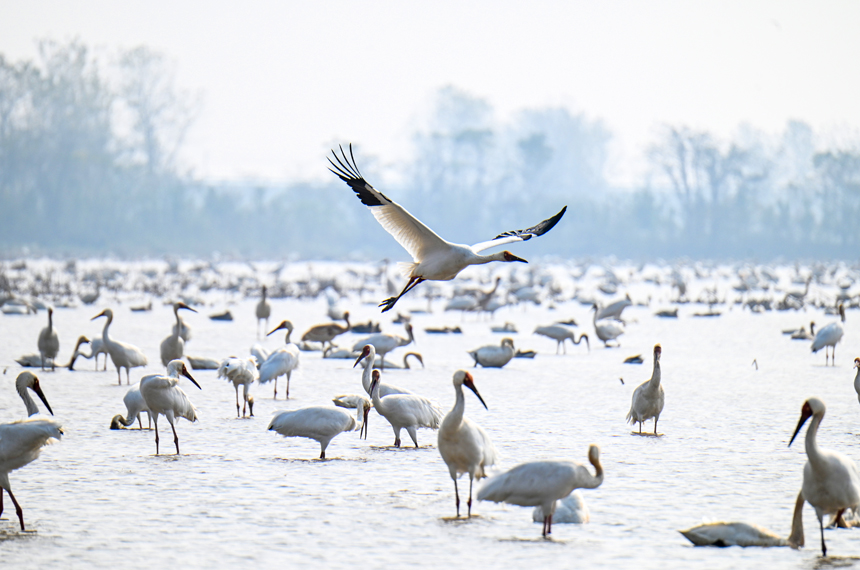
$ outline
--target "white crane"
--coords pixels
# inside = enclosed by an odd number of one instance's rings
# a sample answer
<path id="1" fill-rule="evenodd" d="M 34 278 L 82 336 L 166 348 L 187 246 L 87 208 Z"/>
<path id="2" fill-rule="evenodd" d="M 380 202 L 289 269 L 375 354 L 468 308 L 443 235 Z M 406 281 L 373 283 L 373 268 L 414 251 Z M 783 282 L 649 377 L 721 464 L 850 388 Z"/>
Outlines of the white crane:
<path id="1" fill-rule="evenodd" d="M 301 340 L 307 342 L 319 342 L 323 343 L 323 349 L 325 349 L 325 343 L 329 343 L 330 347 L 332 346 L 332 340 L 337 336 L 350 330 L 349 313 L 347 310 L 344 314 L 344 319 L 346 323 L 345 327 L 336 323 L 323 324 L 314 326 L 304 333 Z"/>
<path id="2" fill-rule="evenodd" d="M 401 430 L 405 428 L 409 434 L 417 450 L 418 447 L 417 438 L 417 428 L 422 427 L 433 429 L 438 429 L 442 418 L 442 412 L 438 405 L 426 398 L 412 394 L 393 394 L 382 397 L 380 393 L 380 370 L 372 370 L 371 397 L 375 410 L 391 424 L 395 435 L 394 447 L 400 447 L 401 441 L 400 436 Z"/>
<path id="3" fill-rule="evenodd" d="M 545 515 L 542 533 L 544 537 L 551 532 L 552 520 L 557 501 L 567 496 L 574 490 L 580 488 L 595 488 L 603 484 L 604 472 L 599 460 L 599 449 L 597 445 L 590 445 L 588 452 L 589 462 L 596 468 L 593 476 L 584 465 L 568 461 L 540 461 L 521 464 L 506 472 L 490 479 L 478 492 L 478 500 L 486 500 L 524 506 L 540 506 Z"/>
<path id="4" fill-rule="evenodd" d="M 404 325 L 408 337 L 402 337 L 394 334 L 378 333 L 362 339 L 356 342 L 353 347 L 353 351 L 359 351 L 366 345 L 371 345 L 375 347 L 376 352 L 382 359 L 382 365 L 381 367 L 384 371 L 385 363 L 385 356 L 390 352 L 397 348 L 411 344 L 414 340 L 413 327 L 408 321 Z"/>
<path id="5" fill-rule="evenodd" d="M 376 353 L 373 345 L 365 345 L 355 362 L 353 368 L 359 364 L 364 359 L 364 367 L 362 375 L 362 384 L 368 395 L 371 395 L 372 373 L 375 366 Z M 388 384 L 380 383 L 379 388 L 380 397 L 384 397 L 395 394 L 410 394 L 413 392 Z"/>
<path id="6" fill-rule="evenodd" d="M 283 375 L 287 376 L 286 399 L 289 399 L 289 391 L 291 374 L 299 366 L 299 358 L 300 352 L 298 346 L 290 341 L 290 336 L 293 329 L 291 321 L 283 320 L 280 325 L 267 334 L 268 336 L 279 330 L 286 330 L 285 346 L 278 349 L 271 353 L 264 362 L 260 365 L 259 372 L 259 382 L 263 384 L 273 380 L 274 386 L 274 400 L 277 396 L 277 378 Z"/>
<path id="7" fill-rule="evenodd" d="M 177 302 L 173 304 L 173 310 L 176 322 L 173 328 L 172 334 L 165 338 L 160 345 L 160 352 L 162 363 L 166 367 L 171 360 L 181 359 L 184 355 L 184 349 L 185 341 L 181 335 L 183 324 L 179 315 L 178 310 L 183 309 L 189 310 L 196 313 L 196 310 L 182 302 Z"/>
<path id="8" fill-rule="evenodd" d="M 570 495 L 557 501 L 553 515 L 553 523 L 560 524 L 584 524 L 589 522 L 590 518 L 590 513 L 581 493 L 578 489 L 573 491 Z M 536 506 L 532 514 L 534 522 L 543 522 L 546 517 L 541 506 Z"/>
<path id="9" fill-rule="evenodd" d="M 271 306 L 267 300 L 267 289 L 264 284 L 262 287 L 262 297 L 256 306 L 255 313 L 257 320 L 257 337 L 259 340 L 260 334 L 260 325 L 265 319 L 265 328 L 268 329 L 268 321 L 271 314 Z"/>
<path id="10" fill-rule="evenodd" d="M 14 505 L 22 532 L 25 528 L 22 509 L 12 492 L 9 473 L 26 465 L 38 458 L 42 447 L 60 439 L 63 434 L 61 423 L 51 419 L 29 418 L 24 420 L 0 424 L 0 514 L 3 509 L 3 489 L 8 494 Z M 35 375 L 27 371 L 20 373 L 16 380 L 16 388 L 25 404 L 28 417 L 38 413 L 38 409 L 28 393 L 28 389 L 33 390 L 40 398 L 49 412 L 53 413 Z"/>
<path id="11" fill-rule="evenodd" d="M 827 514 L 834 514 L 834 521 L 842 521 L 842 515 L 846 509 L 856 509 L 860 503 L 860 471 L 854 461 L 846 456 L 836 452 L 819 448 L 816 441 L 817 432 L 826 410 L 825 404 L 819 398 L 811 397 L 803 404 L 799 421 L 789 444 L 793 442 L 805 422 L 812 416 L 806 435 L 805 447 L 808 460 L 804 466 L 802 487 L 797 500 L 802 507 L 802 501 L 808 502 L 815 510 L 820 526 L 822 555 L 826 557 L 826 547 L 824 539 L 823 517 Z"/>
<path id="12" fill-rule="evenodd" d="M 365 400 L 359 401 L 355 417 L 340 409 L 320 406 L 303 408 L 296 410 L 280 412 L 273 417 L 267 429 L 272 430 L 286 437 L 303 437 L 316 440 L 320 443 L 321 451 L 319 458 L 325 460 L 325 450 L 332 439 L 341 433 L 354 430 L 358 426 L 361 438 L 370 408 Z"/>
<path id="13" fill-rule="evenodd" d="M 534 334 L 539 334 L 550 338 L 557 341 L 557 355 L 561 347 L 566 355 L 566 346 L 564 341 L 569 339 L 574 345 L 578 345 L 584 338 L 585 342 L 590 353 L 590 346 L 589 337 L 583 332 L 577 340 L 576 336 L 576 332 L 564 325 L 560 324 L 554 324 L 552 325 L 540 326 L 535 329 Z"/>
<path id="14" fill-rule="evenodd" d="M 470 481 L 467 516 L 471 517 L 473 479 L 486 477 L 486 468 L 496 463 L 497 455 L 495 448 L 485 430 L 474 422 L 464 416 L 465 402 L 463 389 L 464 385 L 472 391 L 487 410 L 486 405 L 474 384 L 474 380 L 469 372 L 458 370 L 453 374 L 453 383 L 456 397 L 454 406 L 442 421 L 438 434 L 437 443 L 440 454 L 445 462 L 455 486 L 455 500 L 457 517 L 459 517 L 460 501 L 457 480 L 461 474 L 468 473 Z"/>
<path id="15" fill-rule="evenodd" d="M 128 343 L 112 340 L 109 336 L 109 328 L 113 319 L 113 314 L 112 310 L 107 308 L 90 320 L 94 320 L 103 316 L 108 319 L 104 326 L 102 338 L 103 344 L 116 368 L 118 376 L 118 384 L 121 384 L 121 369 L 125 368 L 127 372 L 127 384 L 130 384 L 129 372 L 131 367 L 139 367 L 146 366 L 148 362 L 144 353 L 137 347 Z"/>
<path id="16" fill-rule="evenodd" d="M 335 162 L 329 159 L 332 167 L 331 171 L 350 186 L 364 205 L 368 207 L 377 220 L 413 258 L 413 263 L 403 264 L 404 275 L 408 277 L 407 284 L 398 296 L 386 299 L 379 305 L 383 312 L 390 310 L 403 295 L 420 283 L 427 280 L 445 281 L 453 279 L 466 267 L 495 261 L 508 262 L 527 262 L 507 251 L 481 256 L 482 251 L 494 247 L 527 240 L 545 234 L 553 228 L 565 213 L 566 206 L 556 215 L 528 229 L 505 232 L 488 241 L 469 246 L 450 242 L 442 238 L 398 204 L 376 190 L 366 182 L 357 168 L 350 144 L 350 158 L 347 157 L 342 147 L 340 157 L 333 151 Z"/>
<path id="17" fill-rule="evenodd" d="M 604 321 L 599 323 L 597 318 L 598 308 L 596 304 L 593 307 L 594 313 L 593 324 L 597 337 L 604 342 L 604 346 L 609 347 L 608 342 L 614 340 L 616 341 L 616 346 L 620 346 L 620 342 L 618 342 L 617 338 L 624 333 L 624 328 L 618 321 Z"/>
<path id="18" fill-rule="evenodd" d="M 639 423 L 639 433 L 642 434 L 642 423 L 649 419 L 654 418 L 654 435 L 657 436 L 657 423 L 664 406 L 664 389 L 661 383 L 661 375 L 660 358 L 662 351 L 661 345 L 656 344 L 653 351 L 654 363 L 651 378 L 638 386 L 633 392 L 631 407 L 625 420 L 632 424 Z"/>
<path id="19" fill-rule="evenodd" d="M 844 333 L 842 323 L 845 323 L 845 311 L 844 307 L 841 303 L 838 309 L 841 319 L 841 323 L 835 322 L 829 324 L 821 329 L 816 333 L 811 346 L 813 354 L 822 348 L 825 348 L 826 358 L 826 366 L 828 359 L 828 347 L 832 347 L 831 365 L 835 365 L 835 346 L 841 340 Z"/>
<path id="20" fill-rule="evenodd" d="M 245 417 L 246 410 L 246 406 L 250 408 L 250 416 L 253 416 L 253 397 L 249 396 L 250 385 L 260 377 L 256 365 L 256 358 L 252 356 L 245 359 L 240 359 L 233 356 L 223 360 L 218 369 L 218 377 L 223 378 L 233 383 L 236 393 L 236 401 L 237 417 L 239 417 L 240 406 L 239 401 L 239 385 L 243 386 L 243 395 L 244 403 L 241 409 L 241 417 Z"/>
<path id="21" fill-rule="evenodd" d="M 502 339 L 500 345 L 486 345 L 467 353 L 475 360 L 475 368 L 480 364 L 483 367 L 490 367 L 501 368 L 511 361 L 516 353 L 513 339 L 507 337 Z"/>
<path id="22" fill-rule="evenodd" d="M 173 431 L 177 455 L 179 455 L 179 440 L 174 423 L 177 417 L 183 417 L 192 422 L 198 419 L 195 408 L 183 390 L 178 387 L 180 375 L 185 376 L 200 389 L 202 389 L 188 371 L 183 361 L 175 360 L 168 363 L 166 376 L 156 374 L 144 376 L 140 382 L 140 391 L 153 418 L 155 427 L 156 456 L 159 452 L 158 415 L 164 415 L 170 424 Z"/>
<path id="23" fill-rule="evenodd" d="M 111 420 L 110 429 L 114 430 L 118 429 L 122 429 L 122 426 L 129 427 L 137 420 L 141 430 L 143 429 L 140 414 L 146 411 L 149 422 L 149 429 L 152 429 L 152 415 L 141 393 L 140 387 L 140 383 L 131 386 L 125 395 L 123 401 L 127 409 L 127 413 L 125 417 L 120 414 L 115 415 Z"/>
<path id="24" fill-rule="evenodd" d="M 41 330 L 38 340 L 38 346 L 41 357 L 41 364 L 43 371 L 48 358 L 51 362 L 51 370 L 55 371 L 55 364 L 54 360 L 59 351 L 59 339 L 56 330 L 54 330 L 52 318 L 53 314 L 53 308 L 48 307 L 48 326 Z"/>

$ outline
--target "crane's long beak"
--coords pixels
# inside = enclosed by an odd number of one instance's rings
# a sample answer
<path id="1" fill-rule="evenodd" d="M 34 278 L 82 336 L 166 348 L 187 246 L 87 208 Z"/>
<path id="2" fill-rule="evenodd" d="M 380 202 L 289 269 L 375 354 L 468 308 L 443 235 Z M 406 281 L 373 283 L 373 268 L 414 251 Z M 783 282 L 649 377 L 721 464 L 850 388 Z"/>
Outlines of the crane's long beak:
<path id="1" fill-rule="evenodd" d="M 366 357 L 369 355 L 369 350 L 363 350 L 359 357 L 356 360 L 353 367 L 354 368 Z"/>
<path id="2" fill-rule="evenodd" d="M 198 312 L 193 308 L 189 306 L 184 303 L 180 302 L 179 304 L 178 302 L 178 308 L 189 310 L 196 313 Z"/>
<path id="3" fill-rule="evenodd" d="M 267 334 L 267 336 L 269 336 L 275 332 L 279 330 L 287 329 L 288 328 L 285 320 L 280 325 Z"/>
<path id="4" fill-rule="evenodd" d="M 183 367 L 181 374 L 187 378 L 196 386 L 200 389 L 202 390 L 202 388 L 197 382 L 190 374 L 187 370 L 187 368 Z"/>
<path id="5" fill-rule="evenodd" d="M 807 405 L 804 405 L 800 418 L 795 431 L 788 445 L 790 447 L 796 437 L 798 433 L 802 427 L 812 414 L 811 408 Z"/>
<path id="6" fill-rule="evenodd" d="M 474 384 L 470 376 L 467 376 L 463 383 L 466 386 L 472 391 L 473 391 L 484 407 L 488 410 L 487 406 Z"/>
<path id="7" fill-rule="evenodd" d="M 105 315 L 105 313 L 103 310 L 102 312 L 91 318 L 91 320 L 94 320 Z"/>
<path id="8" fill-rule="evenodd" d="M 52 410 L 43 392 L 42 391 L 37 378 L 32 387 L 33 391 L 37 394 L 49 412 L 54 415 Z"/>
<path id="9" fill-rule="evenodd" d="M 363 419 L 362 427 L 360 433 L 360 439 L 362 439 L 362 433 L 363 435 L 363 439 L 367 440 L 368 428 L 368 424 L 369 414 L 371 407 L 369 406 L 364 408 Z"/>

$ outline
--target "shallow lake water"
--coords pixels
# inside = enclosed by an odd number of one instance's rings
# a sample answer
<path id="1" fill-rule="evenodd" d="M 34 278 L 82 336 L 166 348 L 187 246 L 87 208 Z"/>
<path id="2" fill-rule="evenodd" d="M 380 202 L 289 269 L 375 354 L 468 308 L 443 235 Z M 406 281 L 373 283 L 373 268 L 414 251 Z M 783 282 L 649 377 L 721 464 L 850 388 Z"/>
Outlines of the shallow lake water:
<path id="1" fill-rule="evenodd" d="M 722 304 L 720 318 L 695 318 L 700 305 L 681 305 L 678 319 L 660 319 L 652 313 L 668 304 L 669 288 L 640 283 L 628 287 L 634 300 L 652 298 L 651 306 L 629 306 L 620 348 L 604 348 L 594 335 L 589 308 L 577 302 L 502 308 L 492 319 L 442 310 L 413 316 L 417 343 L 408 349 L 423 353 L 426 369 L 385 371 L 384 380 L 436 400 L 446 412 L 453 404 L 452 372 L 470 369 L 489 411 L 467 390 L 466 414 L 486 429 L 500 453 L 497 472 L 537 459 L 568 459 L 586 464 L 588 444 L 599 444 L 606 479 L 599 489 L 582 491 L 592 516 L 589 525 L 553 525 L 552 539 L 543 540 L 530 508 L 475 502 L 471 519 L 454 520 L 454 488 L 431 430 L 419 430 L 420 448 L 393 448 L 393 430 L 373 411 L 366 442 L 349 432 L 334 438 L 321 462 L 316 441 L 283 437 L 265 429 L 274 411 L 328 403 L 335 394 L 361 393 L 360 372 L 349 360 L 322 359 L 320 352 L 303 352 L 290 386 L 291 399 L 272 401 L 272 385 L 254 386 L 255 418 L 236 419 L 234 388 L 211 371 L 192 371 L 203 390 L 184 380 L 182 386 L 198 408 L 199 423 L 177 422 L 182 455 L 175 457 L 168 424 L 162 418 L 162 454 L 156 457 L 153 431 L 107 429 L 112 415 L 124 412 L 125 381 L 118 387 L 115 369 L 93 371 L 93 360 L 78 359 L 75 371 L 36 372 L 66 437 L 10 477 L 30 532 L 21 533 L 9 500 L 0 522 L 0 553 L 9 567 L 231 567 L 318 564 L 322 567 L 556 567 L 655 568 L 818 567 L 818 523 L 810 506 L 803 511 L 807 547 L 797 551 L 786 548 L 694 548 L 678 531 L 710 519 L 756 523 L 787 537 L 806 458 L 802 435 L 788 448 L 804 399 L 816 394 L 828 405 L 818 442 L 860 461 L 860 405 L 853 387 L 853 358 L 860 355 L 860 314 L 850 310 L 834 367 L 824 367 L 824 354 L 811 354 L 808 341 L 793 341 L 780 333 L 785 328 L 837 320 L 816 309 L 758 314 Z M 78 335 L 100 336 L 103 322 L 89 319 L 109 305 L 116 313 L 110 336 L 140 346 L 149 357 L 149 367 L 132 369 L 132 384 L 144 374 L 160 372 L 159 345 L 174 323 L 171 308 L 156 301 L 151 312 L 130 312 L 136 296 L 104 296 L 94 305 L 54 311 L 61 342 L 59 361 L 66 362 Z M 245 356 L 256 339 L 255 299 L 241 299 L 230 306 L 234 322 L 210 321 L 211 306 L 183 316 L 194 330 L 185 354 L 210 357 Z M 0 316 L 0 421 L 22 419 L 25 410 L 14 389 L 18 356 L 36 351 L 36 338 L 46 323 L 44 310 L 35 316 Z M 666 402 L 657 438 L 634 436 L 625 420 L 634 388 L 651 376 L 653 344 L 660 342 Z M 271 329 L 284 318 L 295 324 L 294 341 L 311 325 L 328 321 L 324 298 L 314 300 L 272 299 Z M 510 335 L 518 348 L 537 350 L 536 359 L 515 359 L 502 369 L 474 369 L 467 351 L 499 340 Z M 591 351 L 582 344 L 556 356 L 555 341 L 531 333 L 536 326 L 570 318 L 591 337 Z M 833 565 L 858 566 L 860 530 L 827 530 L 826 538 Z M 366 293 L 363 304 L 355 295 L 341 302 L 358 322 L 382 320 L 385 332 L 402 332 Z M 423 332 L 426 326 L 460 326 L 463 334 L 433 335 Z M 515 322 L 519 334 L 493 334 L 490 325 Z M 271 350 L 284 343 L 280 331 L 262 341 Z M 397 307 L 424 307 L 427 302 L 406 296 Z M 349 333 L 336 340 L 347 348 L 363 335 Z M 625 357 L 642 353 L 643 365 L 622 364 Z"/>

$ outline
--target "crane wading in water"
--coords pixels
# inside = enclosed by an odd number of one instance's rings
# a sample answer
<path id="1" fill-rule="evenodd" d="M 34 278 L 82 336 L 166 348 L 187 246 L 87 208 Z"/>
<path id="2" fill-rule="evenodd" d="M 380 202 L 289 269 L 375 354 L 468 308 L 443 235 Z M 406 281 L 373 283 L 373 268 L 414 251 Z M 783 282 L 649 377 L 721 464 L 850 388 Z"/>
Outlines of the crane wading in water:
<path id="1" fill-rule="evenodd" d="M 507 262 L 528 262 L 507 251 L 486 255 L 479 253 L 487 249 L 511 243 L 525 241 L 548 232 L 555 226 L 565 213 L 566 207 L 552 217 L 524 230 L 514 230 L 501 233 L 491 240 L 471 245 L 455 244 L 442 238 L 401 206 L 373 188 L 362 176 L 357 168 L 350 143 L 350 158 L 347 157 L 342 147 L 340 157 L 333 149 L 332 153 L 336 163 L 330 157 L 331 171 L 350 186 L 364 205 L 368 207 L 378 222 L 413 256 L 413 262 L 405 264 L 404 273 L 408 278 L 407 284 L 397 297 L 388 298 L 380 303 L 383 312 L 390 310 L 402 296 L 425 280 L 441 281 L 453 280 L 465 267 L 496 261 Z"/>

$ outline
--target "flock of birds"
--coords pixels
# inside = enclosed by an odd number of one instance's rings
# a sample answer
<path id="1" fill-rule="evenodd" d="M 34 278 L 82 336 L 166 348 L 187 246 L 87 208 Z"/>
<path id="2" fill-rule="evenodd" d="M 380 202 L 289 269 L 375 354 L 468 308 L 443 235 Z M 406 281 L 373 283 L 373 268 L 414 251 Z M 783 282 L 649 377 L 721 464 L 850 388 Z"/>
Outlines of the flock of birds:
<path id="1" fill-rule="evenodd" d="M 197 412 L 188 394 L 180 387 L 183 377 L 200 388 L 182 358 L 186 358 L 192 368 L 217 369 L 218 377 L 234 384 L 237 417 L 253 416 L 254 400 L 249 391 L 254 383 L 273 385 L 273 398 L 278 399 L 278 378 L 286 377 L 285 397 L 289 398 L 291 374 L 299 365 L 301 351 L 316 346 L 328 357 L 354 359 L 354 367 L 361 365 L 362 394 L 346 394 L 333 397 L 334 406 L 312 406 L 276 413 L 266 428 L 287 437 L 303 437 L 319 441 L 322 460 L 331 441 L 342 433 L 357 431 L 366 438 L 370 410 L 374 410 L 392 426 L 395 447 L 400 447 L 403 429 L 418 449 L 418 428 L 437 430 L 437 447 L 454 483 L 456 517 L 462 516 L 458 481 L 465 473 L 470 480 L 465 516 L 471 517 L 474 480 L 488 478 L 477 491 L 477 499 L 533 507 L 534 520 L 543 523 L 542 536 L 551 535 L 553 522 L 588 522 L 589 515 L 579 490 L 599 487 L 605 479 L 598 446 L 590 445 L 587 456 L 592 469 L 572 461 L 540 461 L 521 464 L 503 473 L 490 473 L 499 456 L 487 431 L 465 416 L 466 388 L 487 408 L 470 371 L 458 370 L 453 373 L 454 405 L 446 415 L 435 401 L 382 381 L 385 368 L 394 366 L 385 356 L 415 340 L 411 322 L 405 321 L 406 336 L 375 332 L 355 343 L 350 351 L 335 346 L 337 336 L 356 329 L 346 311 L 336 316 L 346 324 L 330 323 L 312 327 L 302 335 L 301 344 L 291 341 L 294 325 L 286 319 L 267 334 L 285 331 L 284 345 L 269 354 L 257 343 L 248 357 L 231 357 L 215 362 L 186 356 L 184 346 L 191 332 L 180 316 L 179 310 L 197 311 L 181 300 L 173 303 L 175 325 L 159 347 L 165 374 L 148 374 L 131 386 L 131 369 L 148 365 L 146 354 L 136 346 L 110 337 L 114 313 L 107 307 L 92 319 L 106 318 L 100 339 L 79 338 L 68 366 L 71 370 L 77 357 L 94 358 L 97 369 L 99 353 L 114 364 L 120 385 L 122 368 L 126 370 L 125 416 L 115 415 L 111 422 L 112 430 L 137 424 L 143 429 L 142 412 L 146 412 L 155 432 L 156 455 L 160 453 L 158 419 L 163 415 L 171 426 L 177 455 L 181 452 L 175 423 L 181 418 L 196 422 Z M 347 183 L 385 229 L 413 256 L 404 271 L 408 284 L 397 294 L 379 303 L 383 313 L 392 309 L 403 296 L 425 281 L 450 281 L 471 264 L 527 262 L 507 251 L 483 256 L 483 250 L 544 235 L 560 221 L 566 209 L 528 229 L 505 232 L 488 241 L 469 246 L 447 242 L 396 203 L 369 185 L 360 174 L 351 153 L 334 154 L 333 172 Z M 824 516 L 831 515 L 836 526 L 851 526 L 844 515 L 860 506 L 860 472 L 854 462 L 843 455 L 817 447 L 816 434 L 825 412 L 824 402 L 810 397 L 803 405 L 792 443 L 807 420 L 811 419 L 806 434 L 807 461 L 789 538 L 783 541 L 764 530 L 740 523 L 702 525 L 683 532 L 695 544 L 803 545 L 802 506 L 807 502 L 814 507 L 821 529 L 821 551 L 826 555 Z M 39 409 L 28 393 L 34 392 L 53 416 L 37 376 L 26 370 L 16 378 L 16 388 L 25 404 L 28 419 L 0 425 L 0 485 L 14 503 L 22 532 L 25 528 L 22 509 L 11 490 L 8 473 L 35 460 L 44 445 L 62 437 L 62 423 L 48 417 L 34 417 Z M 652 376 L 635 389 L 626 421 L 639 428 L 634 434 L 660 437 L 656 427 L 665 403 L 660 364 L 662 346 L 654 347 Z M 618 345 L 624 330 L 622 311 L 633 303 L 629 296 L 605 307 L 592 302 L 594 335 L 607 346 Z M 476 367 L 502 367 L 520 355 L 508 336 L 498 345 L 484 346 L 469 352 Z M 39 353 L 25 363 L 54 370 L 60 344 L 50 308 L 47 326 L 38 337 Z M 821 328 L 812 339 L 812 352 L 825 348 L 827 365 L 835 362 L 835 348 L 844 334 L 845 306 L 842 302 L 837 309 L 840 320 Z M 534 331 L 556 341 L 556 353 L 566 350 L 565 341 L 590 346 L 587 334 L 576 335 L 570 322 L 539 327 Z M 272 312 L 265 285 L 256 308 L 257 336 L 267 329 Z M 472 306 L 486 312 L 501 280 L 497 278 L 492 292 L 476 294 Z M 855 386 L 860 399 L 860 361 L 857 357 Z M 682 302 L 686 287 L 678 283 L 678 302 Z M 643 423 L 652 420 L 653 432 L 643 433 Z M 80 347 L 88 343 L 91 347 L 88 355 Z"/>

